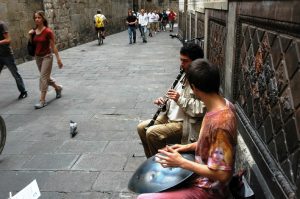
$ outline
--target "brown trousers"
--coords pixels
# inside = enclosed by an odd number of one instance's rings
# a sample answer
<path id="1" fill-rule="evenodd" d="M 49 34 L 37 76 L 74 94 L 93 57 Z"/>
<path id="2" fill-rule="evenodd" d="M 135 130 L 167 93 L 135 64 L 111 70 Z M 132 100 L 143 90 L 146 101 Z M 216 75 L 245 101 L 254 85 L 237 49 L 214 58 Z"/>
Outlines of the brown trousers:
<path id="1" fill-rule="evenodd" d="M 50 54 L 42 57 L 39 56 L 35 56 L 37 66 L 40 73 L 40 81 L 39 85 L 41 93 L 42 92 L 47 92 L 49 84 L 50 85 L 54 85 L 55 83 L 54 79 L 51 76 L 52 67 L 53 63 L 53 55 Z"/>
<path id="2" fill-rule="evenodd" d="M 156 120 L 154 125 L 150 127 L 146 130 L 145 128 L 149 123 L 152 120 L 145 120 L 138 124 L 137 129 L 139 135 L 143 145 L 146 157 L 148 158 L 154 155 L 159 151 L 157 150 L 163 148 L 168 144 L 174 144 L 179 143 L 181 142 L 182 130 L 182 122 L 169 122 L 167 116 L 163 115 L 160 115 Z"/>

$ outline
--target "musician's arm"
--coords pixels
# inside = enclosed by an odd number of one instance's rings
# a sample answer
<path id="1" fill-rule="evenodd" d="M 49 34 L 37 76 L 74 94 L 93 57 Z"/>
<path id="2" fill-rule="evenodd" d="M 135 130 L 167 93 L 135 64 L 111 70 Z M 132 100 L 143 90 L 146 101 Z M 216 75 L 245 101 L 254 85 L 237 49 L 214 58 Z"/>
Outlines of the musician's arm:
<path id="1" fill-rule="evenodd" d="M 189 170 L 201 176 L 204 176 L 208 178 L 213 180 L 217 180 L 221 182 L 228 182 L 230 179 L 232 175 L 232 171 L 230 170 L 227 171 L 223 170 L 214 170 L 208 167 L 208 165 L 204 164 L 200 164 L 196 162 L 191 161 L 181 156 L 176 150 L 171 147 L 167 146 L 165 149 L 161 149 L 157 151 L 160 152 L 155 156 L 159 158 L 156 161 L 160 163 L 163 167 L 180 167 L 184 169 Z M 164 154 L 165 155 L 160 155 L 160 154 Z"/>
<path id="2" fill-rule="evenodd" d="M 194 172 L 195 173 L 213 180 L 217 180 L 221 182 L 225 183 L 229 181 L 232 175 L 232 165 L 234 161 L 234 148 L 232 143 L 230 134 L 222 129 L 216 129 L 213 134 L 215 140 L 210 144 L 209 149 L 209 154 L 208 159 L 206 164 L 202 164 L 198 162 L 194 162 L 186 159 L 179 154 L 177 150 L 172 148 L 168 146 L 163 150 L 158 150 L 159 154 L 160 153 L 164 155 L 157 154 L 156 156 L 159 158 L 158 161 L 160 163 L 165 167 L 180 167 Z"/>
<path id="3" fill-rule="evenodd" d="M 213 180 L 217 180 L 221 182 L 225 183 L 229 181 L 232 175 L 232 172 L 230 171 L 218 170 L 214 170 L 210 169 L 207 165 L 201 164 L 194 162 L 191 161 L 184 158 L 183 158 L 181 163 L 180 166 L 182 168 L 192 171 L 197 174 L 203 176 L 208 177 L 208 178 Z"/>
<path id="4" fill-rule="evenodd" d="M 203 102 L 196 98 L 190 86 L 186 86 L 187 91 L 184 92 L 188 92 L 189 97 L 186 97 L 183 95 L 180 96 L 177 102 L 177 105 L 182 108 L 185 112 L 185 113 L 191 117 L 203 117 L 205 113 L 205 106 Z"/>
<path id="5" fill-rule="evenodd" d="M 185 144 L 186 145 L 180 144 L 176 144 L 169 147 L 171 148 L 178 152 L 186 152 L 195 151 L 196 147 L 196 144 L 198 143 L 194 142 L 193 143 Z"/>

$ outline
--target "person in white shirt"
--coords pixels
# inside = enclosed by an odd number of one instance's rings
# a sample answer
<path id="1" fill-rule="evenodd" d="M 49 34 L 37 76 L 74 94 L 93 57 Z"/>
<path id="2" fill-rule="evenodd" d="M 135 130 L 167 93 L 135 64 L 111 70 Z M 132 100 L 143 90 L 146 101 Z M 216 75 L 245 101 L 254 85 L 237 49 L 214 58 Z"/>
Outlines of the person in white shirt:
<path id="1" fill-rule="evenodd" d="M 155 13 L 152 11 L 151 10 L 148 14 L 149 22 L 148 26 L 149 32 L 149 36 L 152 37 L 153 36 L 152 33 L 154 30 L 155 22 L 154 24 L 155 20 Z"/>
<path id="2" fill-rule="evenodd" d="M 159 15 L 155 9 L 154 14 L 154 29 L 155 35 L 158 31 L 159 33 L 159 17 L 160 19 Z"/>
<path id="3" fill-rule="evenodd" d="M 146 35 L 147 31 L 148 19 L 148 15 L 146 14 L 145 13 L 144 9 L 141 9 L 141 12 L 138 18 L 138 22 L 141 28 L 142 32 L 143 43 L 147 43 L 147 39 Z"/>

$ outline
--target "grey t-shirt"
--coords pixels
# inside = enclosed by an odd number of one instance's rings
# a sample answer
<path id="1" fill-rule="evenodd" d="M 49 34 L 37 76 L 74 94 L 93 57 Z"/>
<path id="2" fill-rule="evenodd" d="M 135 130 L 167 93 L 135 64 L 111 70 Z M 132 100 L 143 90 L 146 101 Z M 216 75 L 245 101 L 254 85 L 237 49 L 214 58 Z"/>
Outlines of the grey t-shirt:
<path id="1" fill-rule="evenodd" d="M 13 54 L 12 50 L 9 44 L 1 44 L 0 47 L 0 57 L 2 57 L 9 56 Z M 7 33 L 8 33 L 8 28 L 6 24 L 2 21 L 0 21 L 0 40 L 6 39 L 4 38 L 4 34 Z"/>

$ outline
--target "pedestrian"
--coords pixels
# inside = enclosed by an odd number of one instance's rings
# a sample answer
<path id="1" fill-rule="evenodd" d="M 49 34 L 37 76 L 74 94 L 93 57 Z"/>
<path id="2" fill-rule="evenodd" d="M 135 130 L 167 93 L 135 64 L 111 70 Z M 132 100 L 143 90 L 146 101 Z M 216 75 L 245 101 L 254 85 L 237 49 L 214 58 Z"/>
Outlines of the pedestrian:
<path id="1" fill-rule="evenodd" d="M 132 44 L 132 40 L 133 38 L 133 43 L 136 43 L 136 29 L 137 17 L 133 15 L 134 14 L 130 11 L 128 11 L 128 15 L 126 19 L 126 23 L 128 26 L 129 42 L 129 44 Z"/>
<path id="2" fill-rule="evenodd" d="M 163 13 L 159 10 L 158 9 L 159 21 L 158 19 L 159 28 L 159 32 L 162 31 L 163 31 L 162 19 Z"/>
<path id="3" fill-rule="evenodd" d="M 40 91 L 40 98 L 39 103 L 35 104 L 34 108 L 39 109 L 44 107 L 47 105 L 46 100 L 46 96 L 49 84 L 55 89 L 56 93 L 56 98 L 61 98 L 62 86 L 57 84 L 51 76 L 51 72 L 53 63 L 53 53 L 55 54 L 58 66 L 60 69 L 64 66 L 59 55 L 58 50 L 55 44 L 55 36 L 52 30 L 48 26 L 48 22 L 45 16 L 44 11 L 38 11 L 34 13 L 33 18 L 36 26 L 35 29 L 32 29 L 28 32 L 31 39 L 33 36 L 33 43 L 36 45 L 35 56 L 37 66 L 40 73 L 40 79 L 39 83 Z"/>
<path id="4" fill-rule="evenodd" d="M 159 15 L 156 10 L 153 12 L 154 16 L 154 32 L 156 35 L 158 31 L 159 33 Z"/>
<path id="5" fill-rule="evenodd" d="M 163 10 L 161 24 L 162 22 L 162 30 L 165 31 L 166 31 L 166 26 L 168 22 L 168 13 L 167 15 L 166 10 Z"/>
<path id="6" fill-rule="evenodd" d="M 11 40 L 8 30 L 8 26 L 2 21 L 0 21 L 0 74 L 4 66 L 8 66 L 7 67 L 16 81 L 17 87 L 20 93 L 18 97 L 19 100 L 22 99 L 26 98 L 28 94 L 25 88 L 25 86 L 22 78 L 18 71 L 18 69 L 15 62 L 12 49 L 10 46 Z"/>
<path id="7" fill-rule="evenodd" d="M 139 18 L 140 12 L 137 12 L 137 26 L 139 30 L 140 34 L 140 36 L 141 38 L 143 33 L 141 32 L 143 31 L 141 27 L 141 25 L 138 20 Z"/>
<path id="8" fill-rule="evenodd" d="M 138 19 L 138 22 L 140 26 L 142 31 L 142 35 L 143 43 L 147 43 L 147 34 L 146 36 L 147 32 L 148 19 L 148 15 L 145 13 L 144 9 L 141 9 L 141 12 Z"/>
<path id="9" fill-rule="evenodd" d="M 147 26 L 149 33 L 149 37 L 153 37 L 153 34 L 152 34 L 154 31 L 155 25 L 154 21 L 155 23 L 155 12 L 154 14 L 153 10 L 150 10 L 149 14 L 148 12 L 148 26 Z"/>
<path id="10" fill-rule="evenodd" d="M 201 123 L 204 113 L 204 105 L 194 94 L 185 76 L 185 73 L 188 69 L 191 62 L 198 58 L 203 58 L 203 51 L 199 45 L 195 44 L 189 44 L 182 47 L 180 51 L 181 68 L 182 68 L 184 72 L 177 84 L 173 89 L 168 90 L 167 95 L 168 100 L 166 106 L 166 111 L 160 114 L 155 121 L 154 125 L 146 129 L 146 128 L 151 120 L 145 120 L 138 124 L 137 130 L 143 146 L 146 157 L 149 158 L 157 153 L 159 149 L 163 148 L 168 144 L 174 144 L 179 143 L 186 144 L 197 140 Z M 161 97 L 154 101 L 154 104 L 162 106 L 167 102 Z"/>
<path id="11" fill-rule="evenodd" d="M 171 9 L 169 14 L 168 15 L 168 19 L 170 28 L 170 32 L 173 32 L 175 20 L 176 20 L 176 16 L 177 14 Z"/>
<path id="12" fill-rule="evenodd" d="M 159 199 L 163 198 L 182 199 L 205 199 L 209 198 L 224 199 L 228 197 L 228 185 L 233 173 L 234 166 L 235 148 L 237 141 L 237 125 L 235 109 L 233 104 L 219 94 L 220 78 L 218 67 L 203 59 L 198 59 L 193 61 L 187 73 L 187 78 L 196 96 L 203 101 L 208 111 L 204 116 L 198 141 L 185 145 L 178 144 L 171 146 L 167 146 L 156 155 L 156 161 L 164 167 L 179 167 L 193 172 L 199 176 L 180 187 L 175 188 L 171 190 L 159 193 L 149 193 L 138 196 L 138 199 Z M 188 151 L 195 151 L 195 162 L 184 158 L 179 154 Z"/>

